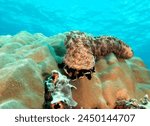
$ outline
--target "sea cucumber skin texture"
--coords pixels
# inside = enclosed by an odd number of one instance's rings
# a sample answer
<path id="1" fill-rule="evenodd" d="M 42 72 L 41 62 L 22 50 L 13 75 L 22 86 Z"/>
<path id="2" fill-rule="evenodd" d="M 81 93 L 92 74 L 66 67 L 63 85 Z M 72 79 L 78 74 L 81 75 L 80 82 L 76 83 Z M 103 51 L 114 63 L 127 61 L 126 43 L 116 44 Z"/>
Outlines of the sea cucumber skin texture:
<path id="1" fill-rule="evenodd" d="M 92 69 L 95 65 L 95 61 L 100 59 L 103 56 L 105 56 L 110 53 L 113 53 L 119 58 L 127 59 L 132 57 L 133 56 L 133 52 L 131 48 L 122 41 L 114 37 L 110 36 L 108 36 L 94 37 L 83 32 L 77 31 L 70 31 L 66 36 L 65 47 L 66 45 L 67 50 L 66 54 L 64 58 L 64 63 L 70 68 L 72 68 L 78 70 L 83 70 L 81 69 L 87 70 Z"/>
<path id="2" fill-rule="evenodd" d="M 64 63 L 70 67 L 71 68 L 78 70 L 84 69 L 87 70 L 85 69 L 90 69 L 94 67 L 95 65 L 95 58 L 92 52 L 89 39 L 88 38 L 86 35 L 86 34 L 79 32 L 71 32 L 67 37 L 67 39 L 65 43 L 67 50 L 67 52 L 64 59 Z"/>
<path id="3" fill-rule="evenodd" d="M 122 41 L 117 38 L 110 36 L 103 36 L 99 37 L 95 37 L 95 38 L 92 42 L 92 50 L 93 54 L 96 58 L 97 60 L 100 59 L 101 56 L 105 56 L 110 53 L 114 53 L 118 58 L 128 59 L 132 57 L 133 56 L 133 52 L 131 48 Z"/>

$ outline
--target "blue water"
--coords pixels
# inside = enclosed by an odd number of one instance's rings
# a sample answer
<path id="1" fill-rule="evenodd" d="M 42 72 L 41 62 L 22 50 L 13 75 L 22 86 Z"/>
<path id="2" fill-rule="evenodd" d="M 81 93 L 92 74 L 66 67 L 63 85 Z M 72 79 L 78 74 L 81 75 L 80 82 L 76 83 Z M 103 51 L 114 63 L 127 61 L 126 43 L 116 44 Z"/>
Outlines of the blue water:
<path id="1" fill-rule="evenodd" d="M 135 55 L 141 57 L 144 61 L 146 65 L 150 68 L 150 0 L 0 0 L 0 34 L 15 34 L 20 31 L 25 30 L 32 33 L 40 32 L 48 36 L 56 34 L 62 32 L 73 30 L 79 30 L 91 33 L 95 35 L 112 35 L 117 37 L 123 40 L 133 48 Z"/>

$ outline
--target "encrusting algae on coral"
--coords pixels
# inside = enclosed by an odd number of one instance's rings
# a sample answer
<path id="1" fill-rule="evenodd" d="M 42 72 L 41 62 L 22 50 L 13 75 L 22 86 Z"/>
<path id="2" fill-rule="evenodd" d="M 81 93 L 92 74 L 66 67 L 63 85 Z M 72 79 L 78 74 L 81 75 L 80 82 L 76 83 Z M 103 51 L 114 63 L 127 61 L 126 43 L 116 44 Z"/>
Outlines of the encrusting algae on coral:
<path id="1" fill-rule="evenodd" d="M 51 108 L 55 109 L 68 108 L 75 107 L 77 104 L 78 103 L 74 101 L 72 97 L 72 94 L 71 89 L 74 88 L 76 89 L 77 88 L 69 83 L 69 79 L 67 79 L 67 77 L 63 75 L 59 72 L 55 70 L 53 70 L 50 75 L 45 81 L 45 99 L 44 108 Z"/>

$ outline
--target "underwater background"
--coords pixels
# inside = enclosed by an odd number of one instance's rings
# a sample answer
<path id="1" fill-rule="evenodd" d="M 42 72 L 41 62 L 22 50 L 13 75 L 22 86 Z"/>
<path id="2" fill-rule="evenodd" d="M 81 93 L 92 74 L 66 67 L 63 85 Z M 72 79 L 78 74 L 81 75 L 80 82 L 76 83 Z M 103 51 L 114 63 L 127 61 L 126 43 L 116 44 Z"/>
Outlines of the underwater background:
<path id="1" fill-rule="evenodd" d="M 97 36 L 102 35 L 108 35 L 115 36 L 120 39 L 124 41 L 133 48 L 135 56 L 141 57 L 148 68 L 150 68 L 150 31 L 149 33 L 150 27 L 150 0 L 113 0 L 115 1 L 109 0 L 75 0 L 25 0 L 21 1 L 17 0 L 0 0 L 0 35 L 4 35 L 9 34 L 13 35 L 21 31 L 27 31 L 31 33 L 35 33 L 40 32 L 47 36 L 51 36 L 60 33 L 72 30 L 79 30 L 90 33 Z"/>

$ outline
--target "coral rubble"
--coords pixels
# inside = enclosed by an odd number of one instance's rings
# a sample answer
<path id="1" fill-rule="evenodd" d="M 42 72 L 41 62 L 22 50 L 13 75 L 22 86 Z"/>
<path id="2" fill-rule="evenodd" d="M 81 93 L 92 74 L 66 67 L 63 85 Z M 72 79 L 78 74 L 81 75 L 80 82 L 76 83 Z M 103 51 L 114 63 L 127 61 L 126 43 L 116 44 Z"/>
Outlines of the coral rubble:
<path id="1" fill-rule="evenodd" d="M 137 99 L 131 99 L 127 100 L 123 99 L 118 99 L 116 102 L 115 110 L 116 109 L 150 109 L 150 99 L 149 99 L 147 94 L 140 100 L 140 104 Z"/>

